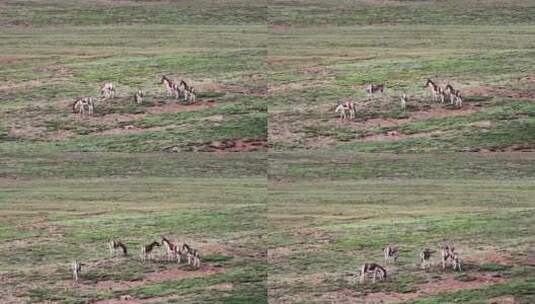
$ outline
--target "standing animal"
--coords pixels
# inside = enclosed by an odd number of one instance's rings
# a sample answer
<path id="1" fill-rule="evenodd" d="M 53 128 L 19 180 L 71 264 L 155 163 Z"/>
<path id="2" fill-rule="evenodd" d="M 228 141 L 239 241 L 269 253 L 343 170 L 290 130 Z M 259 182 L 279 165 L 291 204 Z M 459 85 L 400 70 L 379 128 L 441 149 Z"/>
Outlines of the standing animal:
<path id="1" fill-rule="evenodd" d="M 351 101 L 347 101 L 343 103 L 338 105 L 335 110 L 335 113 L 340 113 L 340 118 L 341 120 L 345 120 L 347 118 L 347 114 L 345 113 L 349 113 L 349 118 L 353 120 L 356 115 L 356 109 L 355 104 Z"/>
<path id="2" fill-rule="evenodd" d="M 103 84 L 100 89 L 101 95 L 101 97 L 106 98 L 104 99 L 113 98 L 115 95 L 115 88 L 113 84 L 109 82 Z"/>
<path id="3" fill-rule="evenodd" d="M 153 256 L 153 249 L 156 247 L 158 247 L 162 245 L 156 241 L 153 241 L 153 242 L 141 248 L 141 259 L 144 263 L 148 258 L 149 261 L 152 260 Z"/>
<path id="4" fill-rule="evenodd" d="M 439 100 L 441 104 L 444 104 L 445 102 L 445 98 L 446 100 L 447 95 L 442 87 L 438 87 L 438 93 L 437 91 L 438 100 Z"/>
<path id="5" fill-rule="evenodd" d="M 456 107 L 461 108 L 462 106 L 463 101 L 461 93 L 459 90 L 454 90 L 452 93 L 454 97 L 454 103 Z"/>
<path id="6" fill-rule="evenodd" d="M 373 275 L 373 281 L 371 282 L 375 283 L 376 281 L 376 277 L 378 276 L 380 280 L 385 280 L 387 277 L 387 272 L 385 268 L 375 263 L 366 263 L 361 266 L 360 273 L 360 283 L 364 283 L 366 274 L 372 273 Z"/>
<path id="7" fill-rule="evenodd" d="M 370 84 L 366 87 L 366 91 L 368 94 L 368 100 L 370 100 L 373 98 L 373 94 L 377 93 L 378 92 L 384 93 L 385 86 L 382 84 L 374 85 L 376 84 Z"/>
<path id="8" fill-rule="evenodd" d="M 188 255 L 189 253 L 192 249 L 187 243 L 183 243 L 179 251 L 179 253 L 182 259 L 186 260 L 188 259 Z"/>
<path id="9" fill-rule="evenodd" d="M 397 247 L 391 246 L 390 245 L 383 249 L 383 251 L 385 260 L 385 264 L 388 264 L 389 261 L 393 259 L 394 261 L 395 262 L 396 262 L 398 257 L 399 257 L 399 251 Z"/>
<path id="10" fill-rule="evenodd" d="M 422 269 L 428 269 L 431 263 L 431 257 L 434 252 L 436 251 L 425 248 L 420 254 L 420 262 Z"/>
<path id="11" fill-rule="evenodd" d="M 194 103 L 196 102 L 196 89 L 195 91 L 194 87 L 190 86 L 189 89 L 188 94 L 188 98 L 189 102 Z"/>
<path id="12" fill-rule="evenodd" d="M 141 104 L 143 100 L 144 94 L 144 92 L 140 89 L 139 89 L 134 96 L 134 100 L 137 104 Z"/>
<path id="13" fill-rule="evenodd" d="M 80 273 L 81 273 L 82 267 L 83 266 L 85 266 L 85 264 L 80 263 L 75 260 L 71 263 L 71 267 L 73 278 L 76 281 L 78 281 Z"/>
<path id="14" fill-rule="evenodd" d="M 74 102 L 72 106 L 72 112 L 74 113 L 78 112 L 80 116 L 84 116 L 87 112 L 88 115 L 93 115 L 94 109 L 94 101 L 92 97 L 77 97 Z"/>
<path id="15" fill-rule="evenodd" d="M 406 103 L 408 102 L 408 98 L 406 94 L 404 94 L 400 97 L 400 101 L 401 109 L 404 110 L 406 109 Z"/>
<path id="16" fill-rule="evenodd" d="M 162 244 L 164 244 L 166 251 L 168 261 L 175 259 L 178 259 L 180 263 L 180 261 L 178 245 L 172 242 L 163 236 L 162 237 Z"/>
<path id="17" fill-rule="evenodd" d="M 452 246 L 445 244 L 441 249 L 441 255 L 442 269 L 445 270 L 447 266 L 448 262 L 450 262 L 452 266 L 453 269 L 456 270 L 462 271 L 461 260 L 458 254 Z"/>
<path id="18" fill-rule="evenodd" d="M 119 240 L 111 240 L 108 242 L 108 246 L 110 254 L 110 255 L 114 255 L 118 248 L 121 248 L 122 251 L 124 256 L 126 256 L 128 255 L 127 251 L 127 247 Z"/>
<path id="19" fill-rule="evenodd" d="M 193 249 L 188 252 L 187 257 L 188 264 L 195 268 L 200 268 L 200 254 L 198 250 L 197 249 Z"/>
<path id="20" fill-rule="evenodd" d="M 440 93 L 442 90 L 441 88 L 430 79 L 427 79 L 427 80 L 424 86 L 425 87 L 429 88 L 430 92 L 431 91 L 433 99 L 433 101 L 437 101 L 439 98 Z"/>
<path id="21" fill-rule="evenodd" d="M 441 249 L 441 257 L 442 269 L 444 270 L 446 267 L 447 263 L 452 256 L 452 255 L 454 252 L 454 247 L 450 247 L 452 246 L 445 244 Z"/>
<path id="22" fill-rule="evenodd" d="M 454 271 L 455 270 L 462 271 L 462 262 L 457 252 L 454 252 L 452 256 L 451 255 L 452 262 L 452 266 Z"/>
<path id="23" fill-rule="evenodd" d="M 175 97 L 175 99 L 177 99 L 178 100 L 183 93 L 180 88 L 178 84 L 174 83 L 172 85 L 172 90 Z"/>
<path id="24" fill-rule="evenodd" d="M 174 93 L 175 95 L 175 86 L 173 82 L 168 77 L 164 75 L 165 76 L 162 76 L 160 83 L 164 85 L 166 89 L 166 95 L 169 96 L 173 96 Z"/>
<path id="25" fill-rule="evenodd" d="M 452 86 L 451 84 L 447 84 L 444 91 L 448 97 L 450 104 L 454 104 L 455 99 L 455 95 L 454 94 L 455 90 Z"/>
<path id="26" fill-rule="evenodd" d="M 178 86 L 178 89 L 183 96 L 184 100 L 187 101 L 189 100 L 190 87 L 188 85 L 184 80 L 181 80 Z"/>

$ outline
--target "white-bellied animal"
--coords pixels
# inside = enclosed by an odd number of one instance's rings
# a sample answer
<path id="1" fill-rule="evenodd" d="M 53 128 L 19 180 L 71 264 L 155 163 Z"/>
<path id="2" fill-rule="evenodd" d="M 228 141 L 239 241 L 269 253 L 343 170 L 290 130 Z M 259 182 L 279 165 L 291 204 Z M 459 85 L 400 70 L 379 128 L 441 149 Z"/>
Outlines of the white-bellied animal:
<path id="1" fill-rule="evenodd" d="M 166 91 L 166 95 L 169 96 L 173 96 L 175 93 L 175 85 L 172 80 L 170 80 L 167 76 L 163 75 L 160 82 L 162 84 L 164 84 Z"/>
<path id="2" fill-rule="evenodd" d="M 443 91 L 441 87 L 434 83 L 431 79 L 427 79 L 427 80 L 424 86 L 425 87 L 429 88 L 429 89 L 431 92 L 432 93 L 433 101 L 438 101 L 438 100 L 440 97 L 440 92 Z"/>
<path id="3" fill-rule="evenodd" d="M 189 99 L 189 94 L 190 88 L 187 83 L 183 80 L 181 80 L 178 86 L 178 89 L 182 95 L 185 101 L 188 101 Z"/>
<path id="4" fill-rule="evenodd" d="M 113 84 L 111 83 L 105 83 L 100 87 L 101 97 L 106 98 L 104 99 L 113 98 L 115 95 L 115 88 Z"/>
<path id="5" fill-rule="evenodd" d="M 452 256 L 451 255 L 452 262 L 452 266 L 454 271 L 455 270 L 462 271 L 462 261 L 459 256 L 457 252 L 454 252 Z"/>
<path id="6" fill-rule="evenodd" d="M 183 93 L 179 85 L 175 83 L 173 83 L 172 86 L 173 93 L 175 97 L 175 99 L 177 99 L 178 100 Z"/>
<path id="7" fill-rule="evenodd" d="M 111 240 L 108 242 L 108 246 L 110 254 L 110 255 L 114 255 L 119 248 L 120 248 L 123 253 L 123 256 L 127 256 L 128 254 L 126 245 L 119 240 Z"/>
<path id="8" fill-rule="evenodd" d="M 454 104 L 457 107 L 462 107 L 463 100 L 462 97 L 461 93 L 459 90 L 455 90 L 450 84 L 448 84 L 445 89 L 445 92 L 448 97 L 449 97 L 450 103 L 450 104 Z"/>
<path id="9" fill-rule="evenodd" d="M 455 100 L 454 90 L 455 92 L 455 90 L 451 84 L 447 84 L 444 91 L 448 97 L 450 104 L 454 104 Z"/>
<path id="10" fill-rule="evenodd" d="M 385 84 L 376 84 L 378 85 L 373 84 L 369 84 L 366 88 L 366 92 L 368 93 L 368 98 L 370 101 L 373 97 L 373 93 L 374 94 L 378 92 L 384 93 L 385 86 L 383 85 Z"/>
<path id="11" fill-rule="evenodd" d="M 356 115 L 356 108 L 354 102 L 350 101 L 346 101 L 338 105 L 335 110 L 335 114 L 339 112 L 340 119 L 343 120 L 347 119 L 347 114 L 349 114 L 349 119 L 353 119 Z"/>
<path id="12" fill-rule="evenodd" d="M 137 104 L 141 104 L 143 101 L 144 93 L 141 89 L 139 90 L 138 90 L 134 96 L 134 100 Z"/>
<path id="13" fill-rule="evenodd" d="M 373 274 L 373 281 L 371 282 L 375 283 L 377 277 L 381 280 L 385 280 L 387 277 L 387 272 L 385 268 L 375 263 L 366 263 L 361 266 L 360 273 L 360 283 L 364 283 L 366 275 L 367 274 Z"/>
<path id="14" fill-rule="evenodd" d="M 156 241 L 153 241 L 153 242 L 141 248 L 141 259 L 144 263 L 148 258 L 149 261 L 152 260 L 153 256 L 153 251 L 155 247 L 158 247 L 162 245 Z"/>
<path id="15" fill-rule="evenodd" d="M 441 259 L 442 269 L 444 270 L 446 267 L 448 262 L 451 258 L 453 253 L 454 253 L 454 247 L 452 247 L 449 245 L 445 244 L 441 249 Z"/>
<path id="16" fill-rule="evenodd" d="M 384 247 L 383 251 L 385 260 L 385 264 L 388 264 L 389 261 L 392 260 L 395 262 L 396 262 L 399 256 L 399 251 L 397 247 L 388 245 L 385 249 Z"/>
<path id="17" fill-rule="evenodd" d="M 462 265 L 462 263 L 460 258 L 458 254 L 455 250 L 451 245 L 445 244 L 441 249 L 441 255 L 442 269 L 445 270 L 448 264 L 449 263 L 450 263 L 453 269 L 461 271 L 462 269 L 461 263 Z"/>
<path id="18" fill-rule="evenodd" d="M 165 247 L 166 251 L 167 259 L 169 261 L 177 259 L 180 263 L 180 259 L 178 245 L 172 242 L 164 236 L 162 236 L 162 243 Z"/>
<path id="19" fill-rule="evenodd" d="M 73 279 L 76 281 L 78 281 L 80 274 L 82 270 L 82 266 L 85 266 L 85 264 L 80 263 L 75 260 L 71 264 L 71 268 Z"/>
<path id="20" fill-rule="evenodd" d="M 422 269 L 426 269 L 430 267 L 431 263 L 431 257 L 434 252 L 436 251 L 425 248 L 422 252 L 421 250 L 419 257 L 420 257 L 420 262 Z"/>
<path id="21" fill-rule="evenodd" d="M 93 115 L 94 111 L 94 107 L 95 107 L 93 98 L 91 97 L 77 97 L 74 102 L 72 106 L 72 111 L 73 113 L 77 113 L 81 116 L 88 115 Z"/>
<path id="22" fill-rule="evenodd" d="M 454 90 L 452 93 L 454 99 L 454 103 L 456 107 L 461 108 L 463 103 L 463 101 L 461 93 L 459 90 Z"/>
<path id="23" fill-rule="evenodd" d="M 200 257 L 200 252 L 196 249 L 192 249 L 188 251 L 187 258 L 188 264 L 195 268 L 200 268 L 200 262 L 201 264 Z"/>
<path id="24" fill-rule="evenodd" d="M 405 110 L 406 109 L 406 105 L 408 101 L 408 98 L 406 94 L 403 94 L 400 98 L 400 106 L 402 110 Z"/>
<path id="25" fill-rule="evenodd" d="M 188 92 L 187 90 L 188 97 L 189 98 L 187 98 L 189 102 L 194 103 L 196 102 L 196 89 L 195 91 L 194 87 L 190 86 Z"/>
<path id="26" fill-rule="evenodd" d="M 180 255 L 182 260 L 186 261 L 188 260 L 188 256 L 190 252 L 190 251 L 194 250 L 186 243 L 183 243 L 183 244 L 180 249 L 179 252 Z"/>

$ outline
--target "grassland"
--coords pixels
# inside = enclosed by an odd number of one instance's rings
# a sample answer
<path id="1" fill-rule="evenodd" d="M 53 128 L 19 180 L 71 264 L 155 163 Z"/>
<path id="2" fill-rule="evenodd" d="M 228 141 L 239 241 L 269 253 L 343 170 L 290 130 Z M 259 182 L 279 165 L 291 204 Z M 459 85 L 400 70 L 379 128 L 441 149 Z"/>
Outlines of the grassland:
<path id="1" fill-rule="evenodd" d="M 267 120 L 266 86 L 261 72 L 265 69 L 266 41 L 267 30 L 263 23 L 265 8 L 261 2 L 233 1 L 184 1 L 177 3 L 162 1 L 149 2 L 133 1 L 11 1 L 1 3 L 0 82 L 0 150 L 5 151 L 89 151 L 112 152 L 203 151 L 232 149 L 240 151 L 263 150 L 266 144 Z M 115 83 L 119 97 L 111 101 L 98 101 L 94 117 L 82 119 L 70 112 L 70 105 L 76 96 L 99 96 L 99 85 L 107 81 Z M 198 89 L 198 103 L 191 105 L 165 97 L 165 88 L 158 82 L 163 74 L 175 79 L 184 79 Z M 140 87 L 149 95 L 141 106 L 134 104 L 132 96 Z"/>
<path id="2" fill-rule="evenodd" d="M 459 154 L 414 156 L 408 155 L 353 154 L 329 151 L 322 153 L 315 152 L 274 153 L 270 156 L 268 260 L 269 264 L 268 289 L 270 301 L 276 303 L 532 303 L 535 289 L 535 258 L 533 234 L 535 229 L 532 219 L 534 215 L 533 155 L 520 153 L 491 155 Z M 444 241 L 453 244 L 464 259 L 465 268 L 464 272 L 442 271 L 438 266 L 438 256 L 434 257 L 434 266 L 428 271 L 421 270 L 417 262 L 418 252 L 426 247 L 437 249 Z M 400 260 L 387 266 L 390 277 L 386 282 L 357 284 L 355 275 L 363 262 L 383 263 L 382 248 L 389 244 L 401 247 Z"/>
<path id="3" fill-rule="evenodd" d="M 533 150 L 534 77 L 532 72 L 535 66 L 533 59 L 534 35 L 533 19 L 534 3 L 528 1 L 404 1 L 332 1 L 293 1 L 275 1 L 270 8 L 270 46 L 267 57 L 273 72 L 269 75 L 270 93 L 269 141 L 275 150 L 324 148 L 328 147 L 365 152 L 416 152 Z M 463 92 L 466 100 L 462 109 L 433 102 L 423 87 L 426 78 L 431 78 L 443 85 L 450 83 Z M 357 118 L 350 122 L 340 122 L 333 112 L 335 105 L 346 100 L 354 100 L 358 106 Z M 368 103 L 364 87 L 370 83 L 385 83 L 387 88 L 385 94 Z M 400 110 L 399 98 L 405 92 L 409 97 L 407 110 Z"/>
<path id="4" fill-rule="evenodd" d="M 224 155 L 196 154 L 168 155 L 162 160 L 162 154 L 92 154 L 93 158 L 80 160 L 80 153 L 58 155 L 10 155 L 2 159 L 0 205 L 0 274 L 2 285 L 0 292 L 1 303 L 40 303 L 44 302 L 65 303 L 105 303 L 129 295 L 131 303 L 260 303 L 266 301 L 266 250 L 262 238 L 266 225 L 266 199 L 265 154 L 252 152 Z M 159 261 L 152 263 L 140 263 L 138 256 L 140 246 L 160 238 L 161 234 L 187 242 L 201 250 L 204 261 L 200 270 L 193 270 L 184 265 Z M 116 236 L 126 242 L 130 253 L 129 257 L 108 257 L 106 240 Z M 87 264 L 79 284 L 72 283 L 68 264 L 75 259 Z M 158 251 L 158 260 L 164 251 Z"/>

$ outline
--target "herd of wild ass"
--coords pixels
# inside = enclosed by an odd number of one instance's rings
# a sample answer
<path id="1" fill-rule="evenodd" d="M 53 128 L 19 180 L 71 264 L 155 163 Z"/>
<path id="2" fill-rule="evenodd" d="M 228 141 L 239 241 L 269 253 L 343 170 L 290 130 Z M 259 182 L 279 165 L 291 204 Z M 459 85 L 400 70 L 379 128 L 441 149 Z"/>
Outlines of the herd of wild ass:
<path id="1" fill-rule="evenodd" d="M 454 247 L 448 244 L 444 244 L 441 248 L 441 259 L 442 269 L 445 270 L 449 264 L 453 270 L 462 271 L 462 261 L 459 255 L 455 250 Z M 374 276 L 372 282 L 375 283 L 377 278 L 384 281 L 387 277 L 387 272 L 386 268 L 376 263 L 364 263 L 360 269 L 360 283 L 364 283 L 366 275 L 370 274 Z M 426 248 L 420 252 L 419 259 L 421 268 L 426 270 L 430 268 L 431 264 L 431 256 L 437 251 L 427 248 Z M 385 266 L 392 260 L 395 262 L 399 256 L 399 248 L 390 245 L 383 249 L 385 262 Z"/>
<path id="2" fill-rule="evenodd" d="M 167 261 L 175 261 L 180 264 L 180 263 L 185 262 L 195 269 L 199 269 L 201 264 L 200 252 L 196 249 L 184 242 L 183 244 L 175 243 L 164 236 L 162 238 L 161 242 L 154 241 L 147 245 L 141 247 L 140 258 L 141 262 L 150 261 L 154 259 L 155 248 L 163 245 L 165 248 L 165 257 Z M 128 256 L 127 246 L 121 241 L 114 238 L 107 243 L 110 255 L 114 256 L 118 250 L 122 251 L 123 256 Z M 71 264 L 72 275 L 74 280 L 77 282 L 82 270 L 82 266 L 86 265 L 75 260 Z"/>
<path id="3" fill-rule="evenodd" d="M 169 97 L 173 96 L 178 100 L 182 97 L 186 101 L 192 103 L 196 102 L 196 92 L 193 86 L 188 85 L 183 79 L 176 83 L 166 76 L 162 76 L 160 83 L 164 85 L 166 90 L 166 95 Z M 72 112 L 77 113 L 81 116 L 87 115 L 92 116 L 94 112 L 96 98 L 89 96 L 77 96 L 72 106 Z M 114 98 L 116 91 L 115 86 L 111 83 L 108 82 L 103 84 L 100 89 L 100 98 L 105 100 Z M 137 104 L 141 104 L 145 95 L 144 90 L 140 89 L 133 95 L 133 99 Z"/>
<path id="4" fill-rule="evenodd" d="M 448 98 L 450 104 L 461 109 L 463 101 L 461 93 L 459 90 L 455 90 L 451 84 L 447 84 L 444 88 L 434 82 L 428 78 L 424 86 L 424 87 L 428 89 L 431 93 L 433 101 L 444 104 Z M 336 106 L 335 110 L 335 114 L 338 113 L 341 120 L 350 119 L 350 120 L 354 119 L 357 113 L 356 103 L 352 101 L 346 101 Z M 366 92 L 368 95 L 368 100 L 373 101 L 373 95 L 377 93 L 384 93 L 385 89 L 385 84 L 369 84 L 366 88 Z M 400 95 L 400 106 L 402 110 L 405 110 L 410 98 L 405 94 Z"/>

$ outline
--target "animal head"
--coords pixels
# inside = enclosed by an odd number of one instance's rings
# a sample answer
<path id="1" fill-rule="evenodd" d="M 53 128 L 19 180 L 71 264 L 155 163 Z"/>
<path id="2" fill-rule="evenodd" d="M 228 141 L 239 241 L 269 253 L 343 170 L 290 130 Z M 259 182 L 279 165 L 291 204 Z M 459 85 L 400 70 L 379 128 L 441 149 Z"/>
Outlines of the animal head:
<path id="1" fill-rule="evenodd" d="M 163 76 L 162 77 L 160 81 L 160 84 L 163 84 L 165 82 L 169 83 L 170 81 L 165 75 Z"/>
<path id="2" fill-rule="evenodd" d="M 435 85 L 433 81 L 432 80 L 428 78 L 424 86 L 425 87 L 434 87 Z"/>

